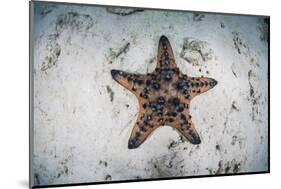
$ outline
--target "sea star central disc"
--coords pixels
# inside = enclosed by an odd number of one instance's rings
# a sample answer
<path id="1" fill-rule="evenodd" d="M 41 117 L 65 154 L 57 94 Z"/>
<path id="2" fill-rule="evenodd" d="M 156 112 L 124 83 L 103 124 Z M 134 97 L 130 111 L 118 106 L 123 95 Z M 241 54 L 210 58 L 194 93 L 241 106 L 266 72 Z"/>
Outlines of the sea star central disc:
<path id="1" fill-rule="evenodd" d="M 167 37 L 161 36 L 159 42 L 157 60 L 157 65 L 154 71 L 145 75 L 133 74 L 118 70 L 111 70 L 112 77 L 120 84 L 135 94 L 138 99 L 140 107 L 137 120 L 130 137 L 128 144 L 128 148 L 131 149 L 139 147 L 154 130 L 161 126 L 167 125 L 176 129 L 193 144 L 200 144 L 201 140 L 197 132 L 191 119 L 190 111 L 189 109 L 191 100 L 196 96 L 207 91 L 215 86 L 218 82 L 214 79 L 205 77 L 190 77 L 184 74 L 180 71 L 175 63 L 175 60 L 171 46 Z"/>

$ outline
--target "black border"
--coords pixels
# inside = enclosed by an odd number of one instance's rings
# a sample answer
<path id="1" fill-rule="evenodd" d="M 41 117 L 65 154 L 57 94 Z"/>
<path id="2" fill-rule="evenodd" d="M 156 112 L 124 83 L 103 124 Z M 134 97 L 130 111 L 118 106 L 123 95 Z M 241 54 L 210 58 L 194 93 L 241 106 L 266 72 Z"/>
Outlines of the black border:
<path id="1" fill-rule="evenodd" d="M 233 176 L 250 175 L 263 174 L 270 173 L 270 16 L 268 15 L 243 14 L 233 13 L 213 12 L 199 11 L 185 10 L 167 9 L 159 8 L 137 7 L 126 6 L 108 5 L 82 3 L 57 2 L 55 1 L 35 1 L 31 0 L 29 3 L 29 188 L 45 188 L 60 187 L 79 186 L 90 185 L 107 184 L 124 183 L 137 182 L 150 181 L 173 180 L 185 179 L 198 178 L 203 178 L 218 177 Z M 33 82 L 33 42 L 32 38 L 33 32 L 33 9 L 33 2 L 39 2 L 44 3 L 68 5 L 84 6 L 107 7 L 130 8 L 135 8 L 147 10 L 169 11 L 176 12 L 184 12 L 201 13 L 221 15 L 246 16 L 266 17 L 268 20 L 268 171 L 254 172 L 233 173 L 229 174 L 209 175 L 180 176 L 182 177 L 169 177 L 157 178 L 129 180 L 108 181 L 94 182 L 77 183 L 63 184 L 57 184 L 43 185 L 33 186 L 32 167 L 33 140 L 33 133 L 31 132 L 33 128 L 33 98 L 34 94 L 33 87 L 34 87 Z"/>

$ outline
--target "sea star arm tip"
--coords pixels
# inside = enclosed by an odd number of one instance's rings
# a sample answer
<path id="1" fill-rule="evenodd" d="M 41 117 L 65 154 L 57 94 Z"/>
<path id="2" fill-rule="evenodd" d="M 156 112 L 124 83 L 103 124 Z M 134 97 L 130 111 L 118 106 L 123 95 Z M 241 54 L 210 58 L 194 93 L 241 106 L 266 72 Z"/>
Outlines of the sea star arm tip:
<path id="1" fill-rule="evenodd" d="M 175 60 L 172 48 L 170 43 L 167 37 L 163 35 L 160 38 L 158 46 L 157 63 L 157 68 L 168 67 L 172 68 L 176 68 Z"/>
<path id="2" fill-rule="evenodd" d="M 200 136 L 199 135 L 196 130 L 192 121 L 190 117 L 185 123 L 179 124 L 174 127 L 189 141 L 193 144 L 200 144 L 201 142 Z"/>
<path id="3" fill-rule="evenodd" d="M 130 136 L 128 143 L 128 147 L 129 149 L 133 149 L 139 147 L 147 138 L 153 131 L 159 127 L 159 123 L 158 125 L 157 122 L 156 118 L 151 116 L 151 114 L 139 113 L 137 120 L 133 129 Z"/>
<path id="4" fill-rule="evenodd" d="M 111 72 L 112 78 L 116 81 L 121 85 L 131 91 L 132 93 L 137 94 L 141 93 L 142 88 L 143 90 L 145 79 L 143 75 L 133 74 L 128 73 L 123 71 L 113 69 Z"/>
<path id="5" fill-rule="evenodd" d="M 130 149 L 134 149 L 140 146 L 147 138 L 157 127 L 149 127 L 151 128 L 135 126 L 136 128 L 133 129 L 130 137 L 128 143 L 128 148 Z"/>
<path id="6" fill-rule="evenodd" d="M 215 79 L 206 77 L 191 77 L 190 79 L 189 77 L 190 83 L 190 92 L 191 98 L 194 98 L 196 96 L 206 92 L 211 89 L 215 87 L 218 83 Z"/>

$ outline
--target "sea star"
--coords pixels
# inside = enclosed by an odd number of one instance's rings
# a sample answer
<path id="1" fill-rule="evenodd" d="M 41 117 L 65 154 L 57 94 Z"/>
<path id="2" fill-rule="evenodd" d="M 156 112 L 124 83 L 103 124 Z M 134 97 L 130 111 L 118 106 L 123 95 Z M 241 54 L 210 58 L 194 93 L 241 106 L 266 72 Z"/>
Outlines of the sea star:
<path id="1" fill-rule="evenodd" d="M 190 104 L 192 99 L 196 96 L 207 91 L 215 86 L 218 82 L 214 79 L 205 77 L 190 77 L 180 71 L 176 64 L 173 52 L 169 41 L 166 36 L 161 36 L 159 42 L 157 60 L 157 65 L 154 71 L 145 75 L 133 74 L 118 70 L 111 70 L 112 77 L 121 85 L 129 90 L 138 98 L 140 111 L 139 111 L 137 120 L 128 142 L 128 148 L 131 149 L 139 147 L 154 130 L 161 126 L 167 125 L 173 127 L 189 140 L 193 144 L 200 144 L 201 140 L 197 132 L 191 119 L 190 110 Z"/>

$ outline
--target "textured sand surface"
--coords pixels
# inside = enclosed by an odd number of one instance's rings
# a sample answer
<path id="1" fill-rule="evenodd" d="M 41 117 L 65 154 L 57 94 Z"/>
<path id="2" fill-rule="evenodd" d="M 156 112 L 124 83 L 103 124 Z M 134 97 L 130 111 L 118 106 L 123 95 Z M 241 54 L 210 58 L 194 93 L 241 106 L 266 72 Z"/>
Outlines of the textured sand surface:
<path id="1" fill-rule="evenodd" d="M 35 3 L 35 12 L 33 36 L 34 46 L 34 66 L 33 70 L 34 82 L 34 122 L 33 131 L 34 135 L 33 166 L 34 185 L 57 184 L 152 178 L 268 171 L 268 61 L 267 22 L 263 17 L 237 16 L 149 10 L 86 6 Z M 201 145 L 193 145 L 170 127 L 158 128 L 138 149 L 128 150 L 128 140 L 139 109 L 136 97 L 113 80 L 110 74 L 110 69 L 118 69 L 133 73 L 145 74 L 155 69 L 158 41 L 161 35 L 167 36 L 172 46 L 178 67 L 182 72 L 191 76 L 204 76 L 216 79 L 219 83 L 215 88 L 195 98 L 191 105 L 191 116 L 202 141 Z"/>

